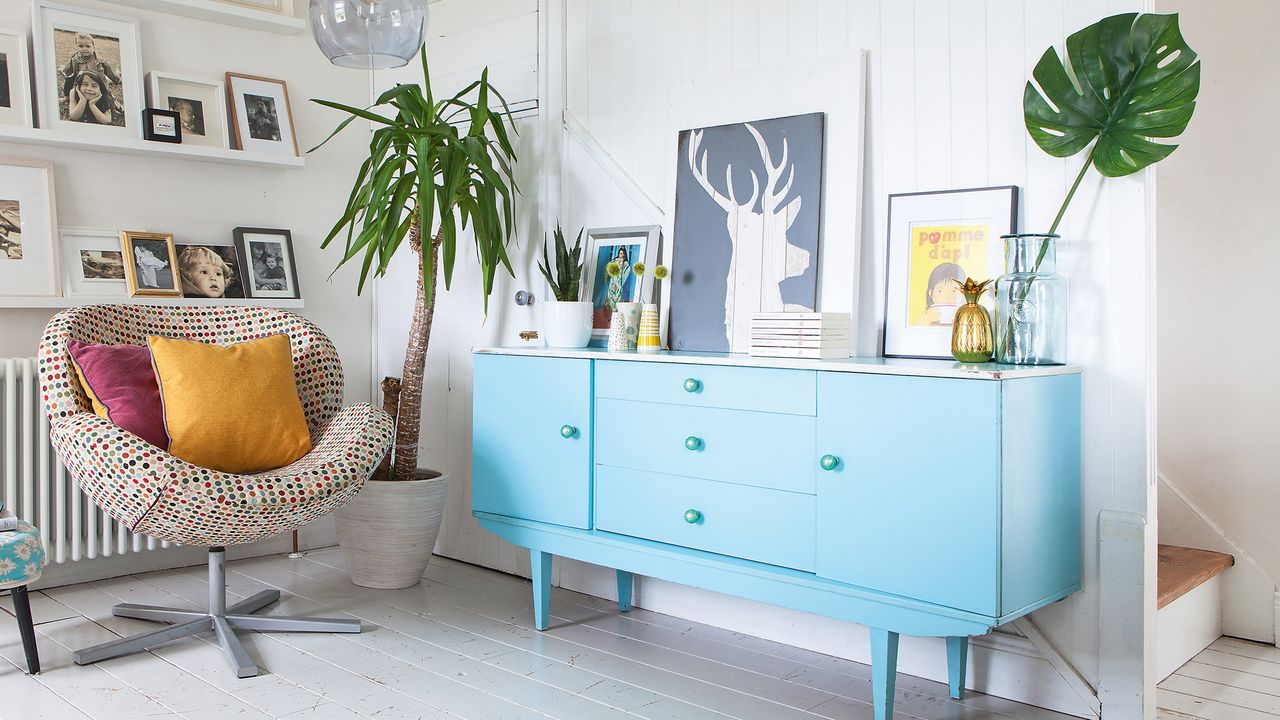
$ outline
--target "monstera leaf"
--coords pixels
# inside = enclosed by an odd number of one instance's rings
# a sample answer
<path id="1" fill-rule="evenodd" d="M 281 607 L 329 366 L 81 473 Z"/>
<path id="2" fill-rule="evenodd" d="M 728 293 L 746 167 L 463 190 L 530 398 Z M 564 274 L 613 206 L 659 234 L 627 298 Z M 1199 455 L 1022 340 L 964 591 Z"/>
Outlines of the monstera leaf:
<path id="1" fill-rule="evenodd" d="M 1154 142 L 1150 138 L 1174 138 L 1183 132 L 1192 116 L 1200 83 L 1200 63 L 1180 32 L 1177 15 L 1129 13 L 1108 17 L 1069 36 L 1066 45 L 1069 69 L 1053 47 L 1046 50 L 1032 72 L 1039 90 L 1029 81 L 1024 90 L 1024 116 L 1029 134 L 1043 150 L 1054 157 L 1069 157 L 1080 152 L 1096 139 L 1091 155 L 1092 164 L 1105 176 L 1116 177 L 1131 174 L 1167 157 L 1178 146 Z"/>

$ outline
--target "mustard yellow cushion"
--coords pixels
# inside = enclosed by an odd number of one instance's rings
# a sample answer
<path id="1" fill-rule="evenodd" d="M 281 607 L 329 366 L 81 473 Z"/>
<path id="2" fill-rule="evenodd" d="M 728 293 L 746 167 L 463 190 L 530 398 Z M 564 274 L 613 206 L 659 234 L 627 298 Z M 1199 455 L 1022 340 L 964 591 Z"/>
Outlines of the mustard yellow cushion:
<path id="1" fill-rule="evenodd" d="M 237 474 L 257 472 L 289 465 L 312 450 L 302 405 L 297 393 L 288 335 L 281 334 L 225 347 L 188 340 L 160 337 L 148 337 L 163 405 L 165 423 L 170 439 L 169 453 L 201 467 Z"/>

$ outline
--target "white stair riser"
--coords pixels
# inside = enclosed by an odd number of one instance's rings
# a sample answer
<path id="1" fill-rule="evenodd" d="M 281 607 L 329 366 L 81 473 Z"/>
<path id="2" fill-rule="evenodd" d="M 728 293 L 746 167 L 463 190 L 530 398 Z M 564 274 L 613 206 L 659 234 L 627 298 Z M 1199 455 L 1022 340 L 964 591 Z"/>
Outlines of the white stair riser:
<path id="1" fill-rule="evenodd" d="M 1217 575 L 1158 611 L 1157 616 L 1157 648 L 1156 665 L 1158 682 L 1165 679 L 1202 650 L 1222 636 L 1222 575 Z"/>

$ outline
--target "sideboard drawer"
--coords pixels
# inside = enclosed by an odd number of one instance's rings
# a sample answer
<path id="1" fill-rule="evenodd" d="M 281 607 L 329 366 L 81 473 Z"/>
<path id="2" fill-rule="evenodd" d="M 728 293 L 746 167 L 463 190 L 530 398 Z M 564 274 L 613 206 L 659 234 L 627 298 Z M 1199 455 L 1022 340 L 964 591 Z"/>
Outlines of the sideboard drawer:
<path id="1" fill-rule="evenodd" d="M 596 361 L 596 397 L 605 398 L 813 416 L 816 412 L 816 375 L 814 371 L 781 369 L 703 365 L 637 361 Z"/>
<path id="2" fill-rule="evenodd" d="M 596 401 L 595 461 L 600 464 L 811 494 L 815 485 L 815 421 L 814 417 L 618 400 L 602 398 Z"/>
<path id="3" fill-rule="evenodd" d="M 595 529 L 811 572 L 814 568 L 814 496 L 620 468 L 597 465 L 595 488 Z"/>

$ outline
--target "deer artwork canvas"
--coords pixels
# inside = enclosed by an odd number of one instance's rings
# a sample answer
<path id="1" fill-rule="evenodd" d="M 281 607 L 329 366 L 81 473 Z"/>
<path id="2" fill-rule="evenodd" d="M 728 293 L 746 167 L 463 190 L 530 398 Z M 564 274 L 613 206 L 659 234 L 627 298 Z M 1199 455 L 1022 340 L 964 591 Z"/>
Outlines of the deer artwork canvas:
<path id="1" fill-rule="evenodd" d="M 749 349 L 751 319 L 756 312 L 807 311 L 815 310 L 823 176 L 824 113 L 800 115 L 686 130 L 679 133 L 678 147 L 669 327 L 671 349 L 710 352 L 745 352 Z"/>

